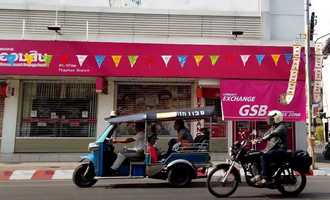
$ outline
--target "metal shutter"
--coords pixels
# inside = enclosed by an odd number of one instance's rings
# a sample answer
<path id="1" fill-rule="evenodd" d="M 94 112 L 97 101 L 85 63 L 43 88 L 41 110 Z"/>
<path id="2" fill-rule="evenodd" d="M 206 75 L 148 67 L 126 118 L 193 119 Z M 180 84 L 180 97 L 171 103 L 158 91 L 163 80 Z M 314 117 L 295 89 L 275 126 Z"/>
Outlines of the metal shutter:
<path id="1" fill-rule="evenodd" d="M 96 99 L 95 86 L 93 83 L 75 82 L 39 81 L 25 81 L 21 84 L 23 89 L 21 111 L 22 114 L 18 131 L 18 136 L 45 137 L 91 137 L 95 136 L 96 126 Z"/>

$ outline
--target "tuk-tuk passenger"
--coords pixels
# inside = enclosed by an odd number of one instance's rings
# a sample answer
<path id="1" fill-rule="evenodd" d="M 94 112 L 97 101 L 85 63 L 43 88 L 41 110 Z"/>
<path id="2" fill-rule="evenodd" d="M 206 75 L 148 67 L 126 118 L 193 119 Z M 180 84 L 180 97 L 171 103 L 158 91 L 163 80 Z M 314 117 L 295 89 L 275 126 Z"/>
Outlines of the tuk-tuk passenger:
<path id="1" fill-rule="evenodd" d="M 182 144 L 182 145 L 186 143 L 193 143 L 193 138 L 189 130 L 185 127 L 184 122 L 182 119 L 177 119 L 174 124 L 174 128 L 177 132 L 177 142 Z"/>
<path id="2" fill-rule="evenodd" d="M 154 133 L 147 137 L 148 141 L 148 151 L 150 154 L 151 159 L 151 163 L 155 163 L 159 160 L 158 156 L 158 152 L 156 147 L 155 146 L 156 142 L 158 139 L 157 135 L 158 134 Z"/>
<path id="3" fill-rule="evenodd" d="M 144 149 L 145 131 L 145 126 L 144 122 L 136 122 L 135 126 L 136 134 L 134 138 L 127 138 L 124 140 L 113 140 L 113 143 L 124 143 L 124 144 L 128 143 L 135 142 L 135 144 L 133 148 L 128 148 L 123 151 L 118 153 L 116 159 L 111 167 L 111 173 L 116 174 L 118 169 L 126 158 L 133 159 L 143 160 L 144 158 Z"/>

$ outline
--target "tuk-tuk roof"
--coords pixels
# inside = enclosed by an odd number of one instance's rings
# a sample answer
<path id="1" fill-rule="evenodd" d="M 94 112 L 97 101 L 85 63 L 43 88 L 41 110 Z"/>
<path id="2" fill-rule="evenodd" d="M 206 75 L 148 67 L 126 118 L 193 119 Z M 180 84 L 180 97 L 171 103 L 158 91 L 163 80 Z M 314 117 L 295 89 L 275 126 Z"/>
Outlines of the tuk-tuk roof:
<path id="1" fill-rule="evenodd" d="M 136 114 L 126 115 L 110 118 L 108 118 L 104 119 L 110 123 L 117 123 L 130 122 L 143 121 L 147 120 L 148 121 L 157 121 L 155 120 L 162 121 L 180 119 L 186 120 L 191 119 L 197 119 L 206 118 L 210 117 L 215 114 L 215 111 L 214 106 L 207 106 L 207 107 L 179 109 L 174 110 L 174 109 L 167 110 L 153 111 L 149 111 L 144 113 L 140 113 Z"/>

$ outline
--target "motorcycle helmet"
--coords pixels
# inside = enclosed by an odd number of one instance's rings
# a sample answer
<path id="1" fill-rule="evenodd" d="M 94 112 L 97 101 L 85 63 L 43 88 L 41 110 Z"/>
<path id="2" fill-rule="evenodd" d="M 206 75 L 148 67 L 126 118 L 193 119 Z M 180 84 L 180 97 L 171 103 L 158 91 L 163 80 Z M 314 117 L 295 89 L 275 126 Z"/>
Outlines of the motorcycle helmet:
<path id="1" fill-rule="evenodd" d="M 268 124 L 271 125 L 278 124 L 283 121 L 283 115 L 281 111 L 275 110 L 271 110 L 273 111 L 269 111 L 268 116 Z"/>

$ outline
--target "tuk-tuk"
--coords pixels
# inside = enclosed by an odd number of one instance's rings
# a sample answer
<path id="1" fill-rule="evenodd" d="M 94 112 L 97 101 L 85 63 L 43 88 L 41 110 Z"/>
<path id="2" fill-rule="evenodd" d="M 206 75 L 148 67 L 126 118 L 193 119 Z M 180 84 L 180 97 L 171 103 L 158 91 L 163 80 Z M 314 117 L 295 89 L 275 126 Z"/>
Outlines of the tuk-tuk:
<path id="1" fill-rule="evenodd" d="M 207 177 L 206 169 L 211 166 L 208 148 L 209 139 L 196 141 L 188 146 L 181 146 L 171 149 L 170 153 L 160 155 L 160 159 L 156 162 L 151 162 L 150 154 L 147 147 L 148 125 L 157 122 L 168 122 L 172 120 L 181 119 L 187 122 L 193 122 L 198 123 L 206 119 L 210 119 L 210 125 L 214 114 L 214 107 L 204 107 L 202 108 L 196 108 L 176 110 L 166 110 L 150 112 L 107 118 L 105 120 L 109 123 L 102 135 L 99 136 L 95 142 L 89 144 L 88 148 L 89 153 L 81 158 L 80 165 L 75 168 L 73 175 L 73 182 L 79 187 L 90 187 L 94 185 L 98 179 L 107 178 L 150 178 L 166 180 L 172 185 L 178 187 L 189 185 L 192 179 Z M 111 166 L 116 159 L 118 150 L 115 151 L 115 144 L 113 144 L 113 140 L 121 124 L 133 123 L 142 122 L 145 124 L 145 137 L 144 158 L 139 160 L 133 160 L 127 159 L 121 164 L 117 174 L 109 173 Z M 207 129 L 210 134 L 212 127 L 202 128 Z"/>

